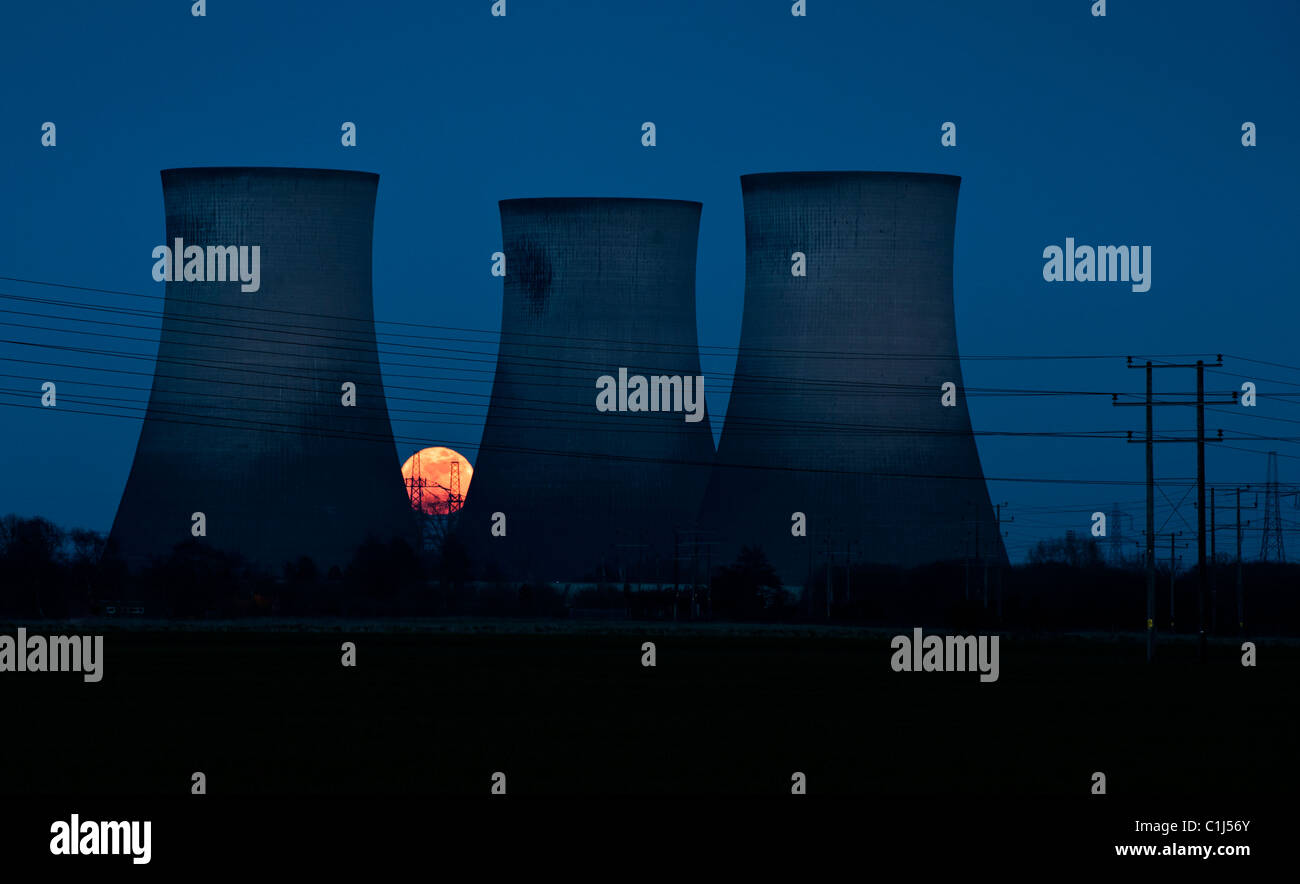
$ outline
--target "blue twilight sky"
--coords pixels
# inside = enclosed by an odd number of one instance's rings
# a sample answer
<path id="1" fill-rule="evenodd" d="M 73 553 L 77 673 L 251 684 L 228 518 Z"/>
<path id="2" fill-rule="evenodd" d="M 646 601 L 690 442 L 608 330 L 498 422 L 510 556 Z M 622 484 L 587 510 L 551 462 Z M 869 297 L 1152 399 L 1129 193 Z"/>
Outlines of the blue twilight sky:
<path id="1" fill-rule="evenodd" d="M 1279 450 L 1282 480 L 1300 478 L 1300 363 L 1295 255 L 1300 158 L 1296 114 L 1298 5 L 1290 0 L 1109 0 L 1106 18 L 1091 16 L 1092 0 L 807 0 L 807 18 L 792 18 L 788 0 L 509 0 L 505 19 L 490 16 L 491 0 L 362 3 L 307 0 L 208 0 L 206 18 L 190 16 L 191 0 L 3 4 L 0 27 L 0 276 L 161 296 L 150 272 L 163 227 L 159 169 L 195 165 L 276 165 L 360 169 L 381 174 L 374 247 L 377 319 L 487 330 L 486 336 L 415 328 L 416 334 L 474 336 L 490 361 L 500 317 L 501 282 L 487 272 L 500 238 L 497 199 L 578 195 L 666 197 L 703 201 L 697 285 L 700 342 L 732 349 L 738 344 L 743 296 L 744 243 L 739 175 L 759 171 L 855 169 L 944 172 L 963 176 L 957 227 L 955 309 L 967 387 L 1137 392 L 1143 379 L 1120 359 L 980 360 L 989 355 L 1229 354 L 1234 357 L 1206 385 L 1223 393 L 1257 380 L 1260 406 L 1209 412 L 1206 425 L 1240 437 L 1206 456 L 1212 483 L 1262 482 L 1268 450 Z M 156 301 L 0 280 L 0 294 L 149 310 L 136 318 L 0 297 L 0 448 L 0 512 L 46 515 L 61 524 L 108 529 L 131 463 L 140 420 L 36 408 L 41 379 L 60 381 L 61 406 L 82 394 L 145 401 L 157 336 Z M 1119 502 L 1141 528 L 1142 447 L 1105 439 L 981 435 L 978 446 L 995 502 L 1010 503 L 1009 550 L 1018 559 L 1035 539 L 1088 528 L 1090 514 Z M 971 416 L 978 432 L 1141 430 L 1141 409 L 1112 409 L 1106 396 L 991 397 L 970 394 Z M 1151 245 L 1152 289 L 1142 295 L 1121 284 L 1045 283 L 1042 250 L 1072 235 L 1081 243 Z M 450 444 L 474 458 L 484 407 L 394 415 L 402 455 L 422 444 Z M 1193 446 L 1159 446 L 1157 527 L 1194 526 Z M 734 355 L 704 359 L 716 433 L 725 413 Z M 1156 426 L 1170 433 L 1192 429 L 1192 409 L 1162 409 Z M 1192 372 L 1158 372 L 1158 390 L 1193 391 Z M 464 391 L 488 394 L 490 375 L 457 374 Z M 358 123 L 358 147 L 340 146 L 340 123 Z M 940 147 L 942 122 L 957 123 L 957 148 Z M 658 147 L 642 148 L 640 124 L 657 123 Z M 89 316 L 146 327 L 124 329 L 67 320 Z M 1242 122 L 1258 124 L 1258 147 L 1241 146 Z M 41 147 L 42 122 L 57 123 L 57 146 Z"/>

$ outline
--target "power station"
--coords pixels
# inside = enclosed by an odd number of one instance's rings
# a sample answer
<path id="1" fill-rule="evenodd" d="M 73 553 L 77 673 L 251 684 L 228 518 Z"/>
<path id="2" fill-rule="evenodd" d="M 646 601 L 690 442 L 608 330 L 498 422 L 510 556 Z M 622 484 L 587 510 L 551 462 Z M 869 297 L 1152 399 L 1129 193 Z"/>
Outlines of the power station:
<path id="1" fill-rule="evenodd" d="M 510 199 L 500 202 L 505 270 L 500 344 L 487 418 L 458 530 L 480 577 L 552 581 L 671 579 L 682 532 L 694 527 L 714 451 L 704 402 L 696 330 L 695 279 L 700 203 L 671 200 L 598 198 Z"/>
<path id="2" fill-rule="evenodd" d="M 871 172 L 797 172 L 742 175 L 746 245 L 745 291 L 740 348 L 730 400 L 700 521 L 718 537 L 720 561 L 729 562 L 742 545 L 759 545 L 787 584 L 802 584 L 827 553 L 861 562 L 908 567 L 943 561 L 1006 562 L 972 432 L 958 354 L 953 295 L 953 254 L 959 178 L 945 175 Z"/>
<path id="3" fill-rule="evenodd" d="M 345 564 L 366 538 L 415 540 L 414 523 L 400 473 L 377 355 L 371 286 L 372 238 L 378 175 L 360 172 L 285 168 L 193 168 L 162 171 L 166 240 L 155 252 L 155 278 L 167 280 L 159 349 L 149 402 L 131 470 L 109 539 L 132 568 L 169 553 L 177 543 L 196 539 L 278 574 L 286 563 L 307 555 L 321 567 Z"/>
<path id="4" fill-rule="evenodd" d="M 517 199 L 501 201 L 503 295 L 500 346 L 475 473 L 455 529 L 479 578 L 557 582 L 674 582 L 689 547 L 698 559 L 703 527 L 712 563 L 728 564 L 743 545 L 761 546 L 787 585 L 801 585 L 829 551 L 866 563 L 908 567 L 943 561 L 1006 563 L 971 428 L 957 347 L 952 282 L 958 177 L 910 173 L 808 172 L 742 176 L 747 262 L 741 341 L 727 417 L 715 459 L 696 336 L 695 273 L 701 204 L 674 200 L 602 198 Z M 195 537 L 273 571 L 303 555 L 323 566 L 344 564 L 366 538 L 416 540 L 415 523 L 398 465 L 377 356 L 371 289 L 371 244 L 378 177 L 367 173 L 273 168 L 202 168 L 163 171 L 167 239 L 155 252 L 154 276 L 167 282 L 157 366 L 136 455 L 110 539 L 132 567 Z"/>

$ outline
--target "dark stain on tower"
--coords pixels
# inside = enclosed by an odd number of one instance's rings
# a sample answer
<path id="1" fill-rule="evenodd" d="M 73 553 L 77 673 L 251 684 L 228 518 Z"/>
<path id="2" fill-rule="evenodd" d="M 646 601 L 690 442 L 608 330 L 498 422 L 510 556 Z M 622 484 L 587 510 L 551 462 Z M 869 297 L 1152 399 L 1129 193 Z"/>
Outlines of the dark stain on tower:
<path id="1" fill-rule="evenodd" d="M 519 239 L 512 247 L 507 246 L 507 276 L 511 271 L 511 264 L 518 267 L 519 281 L 526 303 L 534 315 L 546 312 L 553 276 L 553 267 L 544 249 L 527 238 Z"/>

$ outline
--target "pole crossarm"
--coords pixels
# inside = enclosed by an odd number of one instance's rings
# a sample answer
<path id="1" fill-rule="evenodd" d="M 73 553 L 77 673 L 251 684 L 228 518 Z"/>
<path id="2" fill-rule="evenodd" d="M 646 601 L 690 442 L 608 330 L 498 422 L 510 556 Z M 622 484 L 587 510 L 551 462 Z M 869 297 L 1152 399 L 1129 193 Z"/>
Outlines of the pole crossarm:
<path id="1" fill-rule="evenodd" d="M 1207 633 L 1205 629 L 1208 594 L 1206 551 L 1206 516 L 1205 443 L 1223 441 L 1223 429 L 1218 430 L 1216 437 L 1206 438 L 1205 413 L 1206 396 L 1203 371 L 1207 367 L 1223 367 L 1223 354 L 1216 354 L 1215 361 L 1198 360 L 1193 363 L 1170 363 L 1154 364 L 1150 359 L 1136 364 L 1133 356 L 1126 357 L 1126 368 L 1146 370 L 1145 397 L 1137 402 L 1120 402 L 1120 395 L 1130 396 L 1135 394 L 1112 394 L 1112 407 L 1143 407 L 1146 411 L 1145 439 L 1133 439 L 1132 430 L 1127 433 L 1126 443 L 1143 443 L 1146 447 L 1147 511 L 1146 516 L 1147 616 L 1147 660 L 1151 663 L 1155 648 L 1155 623 L 1154 606 L 1155 584 L 1154 473 L 1154 448 L 1156 444 L 1176 444 L 1195 443 L 1197 459 L 1197 526 L 1196 535 L 1198 556 L 1199 658 L 1204 663 L 1207 657 Z M 1155 400 L 1153 386 L 1154 369 L 1196 369 L 1196 387 L 1195 400 Z M 1155 407 L 1189 407 L 1196 407 L 1196 436 L 1189 438 L 1155 438 L 1153 416 Z M 1174 556 L 1174 535 L 1170 534 L 1170 625 L 1173 630 L 1174 575 L 1177 571 Z M 1236 402 L 1236 391 L 1231 394 L 1231 402 Z"/>

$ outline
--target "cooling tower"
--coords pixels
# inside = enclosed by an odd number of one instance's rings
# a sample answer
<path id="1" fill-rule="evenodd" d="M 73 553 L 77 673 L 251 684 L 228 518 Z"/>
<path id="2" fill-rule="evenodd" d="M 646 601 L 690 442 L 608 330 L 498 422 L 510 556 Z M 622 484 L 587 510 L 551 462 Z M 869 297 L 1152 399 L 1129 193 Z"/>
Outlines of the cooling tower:
<path id="1" fill-rule="evenodd" d="M 279 573 L 284 563 L 308 555 L 321 567 L 346 563 L 364 539 L 401 537 L 414 545 L 414 528 L 391 431 L 375 341 L 371 283 L 371 246 L 378 175 L 357 172 L 274 168 L 195 168 L 162 171 L 167 247 L 181 249 L 181 261 L 164 256 L 154 268 L 168 277 L 155 376 L 131 472 L 112 529 L 111 540 L 130 565 L 137 566 L 191 539 L 195 513 L 203 513 L 207 544 Z M 250 285 L 235 273 L 239 260 L 218 248 L 241 247 L 259 247 L 258 280 Z M 344 384 L 355 385 L 355 405 L 345 405 Z"/>
<path id="2" fill-rule="evenodd" d="M 696 332 L 694 286 L 700 204 L 673 200 L 573 198 L 504 200 L 500 203 L 505 268 L 501 339 L 489 408 L 472 483 L 457 528 L 480 577 L 563 582 L 594 579 L 671 580 L 675 541 L 688 542 L 680 532 L 693 529 L 714 449 L 702 395 Z"/>
<path id="3" fill-rule="evenodd" d="M 730 401 L 701 521 L 720 538 L 717 561 L 730 562 L 743 544 L 761 546 L 787 584 L 802 585 L 811 568 L 825 561 L 827 540 L 840 565 L 848 549 L 855 561 L 910 567 L 944 560 L 1005 560 L 972 433 L 958 356 L 953 299 L 953 248 L 959 177 L 931 174 L 821 172 L 742 175 L 746 242 L 746 277 L 740 349 Z M 941 401 L 943 384 L 954 384 L 955 404 L 946 408 Z M 794 536 L 798 513 L 805 515 L 807 536 Z M 805 276 L 797 274 L 796 253 L 803 253 Z"/>

